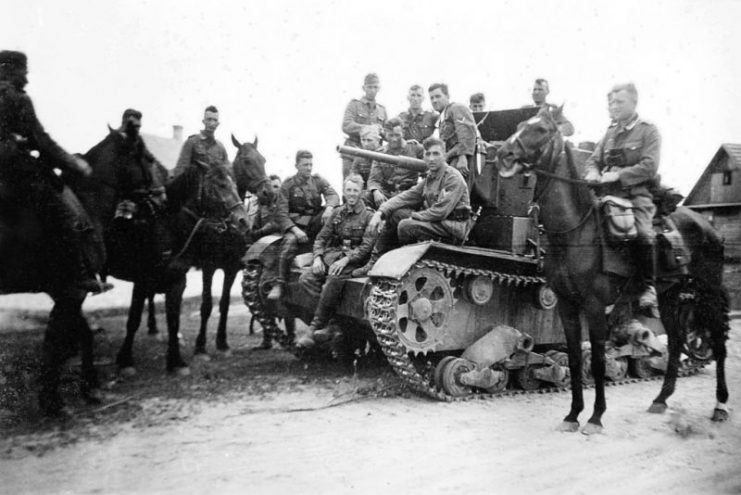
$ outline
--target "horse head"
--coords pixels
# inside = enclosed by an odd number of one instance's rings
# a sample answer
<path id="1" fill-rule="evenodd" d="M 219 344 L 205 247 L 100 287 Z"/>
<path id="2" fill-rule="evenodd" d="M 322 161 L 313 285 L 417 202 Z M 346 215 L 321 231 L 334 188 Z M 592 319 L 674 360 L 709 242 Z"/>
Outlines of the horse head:
<path id="1" fill-rule="evenodd" d="M 265 170 L 265 164 L 266 160 L 262 154 L 258 151 L 258 140 L 257 135 L 252 143 L 246 142 L 241 144 L 232 133 L 232 142 L 238 151 L 233 163 L 233 170 L 237 183 L 237 187 L 240 197 L 244 197 L 247 190 L 264 200 L 271 200 L 273 195 Z"/>
<path id="2" fill-rule="evenodd" d="M 508 138 L 497 154 L 497 160 L 499 175 L 506 178 L 511 177 L 521 172 L 525 172 L 547 161 L 541 159 L 550 154 L 549 150 L 563 147 L 563 141 L 557 123 L 561 115 L 563 106 L 553 109 L 545 106 L 538 114 L 526 121 L 519 124 L 517 132 Z"/>
<path id="3" fill-rule="evenodd" d="M 198 209 L 206 218 L 227 219 L 244 235 L 251 227 L 251 220 L 237 189 L 237 186 L 228 167 L 222 166 L 216 166 L 209 169 L 205 174 L 203 178 L 202 192 Z"/>

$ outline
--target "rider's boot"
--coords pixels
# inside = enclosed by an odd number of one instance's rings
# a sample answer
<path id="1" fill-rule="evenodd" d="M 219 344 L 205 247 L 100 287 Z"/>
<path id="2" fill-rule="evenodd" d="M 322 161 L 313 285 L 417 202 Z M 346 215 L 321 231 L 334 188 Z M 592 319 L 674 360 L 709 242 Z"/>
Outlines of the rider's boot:
<path id="1" fill-rule="evenodd" d="M 651 238 L 644 240 L 639 240 L 637 247 L 637 255 L 638 267 L 641 280 L 642 292 L 639 298 L 639 307 L 647 310 L 655 317 L 659 317 L 659 309 L 657 293 L 655 288 L 656 280 L 656 263 L 655 244 Z"/>

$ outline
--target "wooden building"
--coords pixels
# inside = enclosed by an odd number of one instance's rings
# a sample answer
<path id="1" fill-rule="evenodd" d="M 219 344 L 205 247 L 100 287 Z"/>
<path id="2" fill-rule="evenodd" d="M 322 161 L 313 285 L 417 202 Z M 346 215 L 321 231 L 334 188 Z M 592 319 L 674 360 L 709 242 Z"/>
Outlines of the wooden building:
<path id="1" fill-rule="evenodd" d="M 171 138 L 144 133 L 141 134 L 143 139 L 149 150 L 169 171 L 175 168 L 179 154 L 183 145 L 183 128 L 179 125 L 173 125 L 173 134 Z"/>
<path id="2" fill-rule="evenodd" d="M 726 265 L 724 275 L 724 284 L 730 292 L 733 309 L 741 309 L 741 144 L 728 144 L 722 144 L 684 201 L 684 205 L 702 214 L 718 229 L 725 239 L 725 249 Z"/>

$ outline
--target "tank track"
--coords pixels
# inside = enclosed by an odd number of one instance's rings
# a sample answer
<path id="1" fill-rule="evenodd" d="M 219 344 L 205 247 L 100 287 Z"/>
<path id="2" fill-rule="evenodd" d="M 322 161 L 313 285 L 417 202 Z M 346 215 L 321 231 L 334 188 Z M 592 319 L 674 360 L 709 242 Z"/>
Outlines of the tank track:
<path id="1" fill-rule="evenodd" d="M 389 278 L 375 278 L 372 284 L 367 305 L 367 317 L 383 352 L 394 371 L 411 390 L 439 401 L 453 402 L 475 400 L 484 400 L 518 395 L 556 393 L 568 391 L 569 387 L 548 387 L 530 391 L 509 389 L 496 393 L 476 393 L 462 397 L 453 397 L 431 386 L 431 369 L 425 369 L 422 373 L 418 370 L 398 336 L 395 324 L 395 309 L 397 290 L 402 282 Z M 546 283 L 543 277 L 523 276 L 480 269 L 472 269 L 432 260 L 422 260 L 415 266 L 436 268 L 449 276 L 468 275 L 487 276 L 500 283 L 509 285 L 522 286 L 538 283 Z M 628 378 L 617 381 L 605 381 L 605 386 L 615 386 L 663 379 L 662 374 L 651 377 L 643 378 Z M 680 377 L 688 376 L 697 373 L 704 364 L 687 359 L 685 366 L 678 372 Z M 594 386 L 585 384 L 585 390 Z"/>
<path id="2" fill-rule="evenodd" d="M 242 293 L 243 299 L 251 314 L 258 320 L 267 336 L 278 343 L 282 348 L 291 352 L 295 352 L 295 346 L 292 338 L 277 325 L 275 317 L 267 313 L 264 308 L 261 300 L 259 284 L 263 266 L 258 263 L 248 263 L 243 271 L 242 286 Z"/>

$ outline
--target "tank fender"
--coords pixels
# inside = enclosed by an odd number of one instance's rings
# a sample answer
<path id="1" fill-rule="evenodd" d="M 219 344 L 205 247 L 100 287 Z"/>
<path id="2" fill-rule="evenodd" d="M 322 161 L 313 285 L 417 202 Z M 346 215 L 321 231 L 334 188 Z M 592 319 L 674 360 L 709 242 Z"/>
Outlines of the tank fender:
<path id="1" fill-rule="evenodd" d="M 512 327 L 505 325 L 497 325 L 466 349 L 463 353 L 461 357 L 475 363 L 480 368 L 487 368 L 510 357 L 518 351 L 524 351 L 528 352 L 532 349 L 533 343 L 532 337 Z"/>
<path id="2" fill-rule="evenodd" d="M 246 264 L 252 261 L 257 261 L 261 260 L 264 253 L 267 249 L 279 243 L 282 238 L 280 235 L 268 235 L 259 239 L 251 245 L 242 259 L 242 263 Z"/>
<path id="3" fill-rule="evenodd" d="M 427 252 L 431 245 L 431 241 L 419 243 L 403 246 L 383 254 L 376 262 L 367 275 L 373 277 L 386 277 L 400 280 Z"/>

